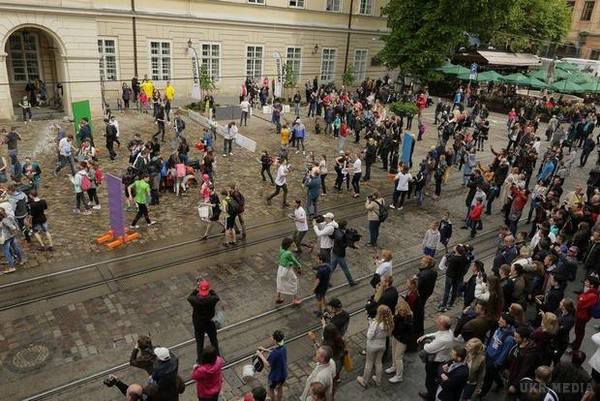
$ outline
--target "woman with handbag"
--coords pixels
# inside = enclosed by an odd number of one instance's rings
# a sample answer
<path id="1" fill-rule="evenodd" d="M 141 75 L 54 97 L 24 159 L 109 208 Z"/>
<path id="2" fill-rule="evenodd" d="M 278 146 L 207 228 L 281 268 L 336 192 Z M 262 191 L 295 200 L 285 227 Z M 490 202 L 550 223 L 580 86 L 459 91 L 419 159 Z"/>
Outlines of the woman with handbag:
<path id="1" fill-rule="evenodd" d="M 278 259 L 277 284 L 276 303 L 280 304 L 284 302 L 280 295 L 283 294 L 292 296 L 292 305 L 300 305 L 301 301 L 297 298 L 298 288 L 298 281 L 296 272 L 300 272 L 301 263 L 296 258 L 290 250 L 293 240 L 290 238 L 284 238 L 281 243 L 281 247 L 279 251 Z"/>
<path id="2" fill-rule="evenodd" d="M 376 385 L 380 385 L 383 373 L 383 355 L 385 350 L 386 338 L 390 336 L 393 330 L 394 324 L 393 316 L 391 311 L 386 305 L 379 305 L 375 319 L 369 319 L 369 324 L 367 333 L 366 360 L 363 375 L 357 377 L 357 381 L 362 387 L 367 388 L 369 380 L 373 379 Z M 373 366 L 375 366 L 375 375 L 371 377 Z"/>
<path id="3" fill-rule="evenodd" d="M 220 220 L 221 209 L 220 204 L 220 200 L 218 195 L 212 183 L 209 187 L 209 201 L 201 203 L 199 208 L 207 207 L 209 211 L 208 216 L 202 217 L 206 214 L 204 210 L 202 212 L 199 210 L 199 215 L 200 213 L 202 221 L 207 222 L 206 229 L 204 234 L 199 240 L 207 240 L 210 229 L 215 224 L 221 225 L 224 229 L 225 228 L 224 224 Z"/>

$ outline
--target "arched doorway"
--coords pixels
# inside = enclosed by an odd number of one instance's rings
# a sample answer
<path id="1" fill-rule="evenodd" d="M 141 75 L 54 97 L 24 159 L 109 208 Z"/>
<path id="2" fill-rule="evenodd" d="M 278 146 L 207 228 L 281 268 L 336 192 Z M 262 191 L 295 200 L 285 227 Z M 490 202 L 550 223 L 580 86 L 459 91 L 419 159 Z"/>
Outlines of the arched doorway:
<path id="1" fill-rule="evenodd" d="M 32 104 L 39 106 L 35 111 L 34 115 L 38 118 L 55 118 L 64 115 L 65 111 L 69 110 L 67 77 L 62 44 L 55 39 L 54 35 L 39 27 L 33 26 L 23 26 L 13 31 L 6 40 L 4 48 L 10 95 L 17 119 L 21 119 L 22 114 L 18 105 L 25 95 L 29 97 Z"/>

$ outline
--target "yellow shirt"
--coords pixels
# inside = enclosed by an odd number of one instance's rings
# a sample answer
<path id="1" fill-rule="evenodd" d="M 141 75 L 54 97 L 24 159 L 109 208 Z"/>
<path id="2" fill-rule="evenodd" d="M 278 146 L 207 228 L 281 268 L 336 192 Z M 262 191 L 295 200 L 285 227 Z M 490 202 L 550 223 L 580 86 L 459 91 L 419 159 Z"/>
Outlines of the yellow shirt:
<path id="1" fill-rule="evenodd" d="M 168 85 L 165 89 L 165 96 L 167 100 L 171 101 L 174 99 L 175 93 L 174 87 L 172 85 Z"/>
<path id="2" fill-rule="evenodd" d="M 289 129 L 285 128 L 282 128 L 281 131 L 281 144 L 283 145 L 287 145 L 289 141 Z"/>
<path id="3" fill-rule="evenodd" d="M 152 97 L 154 89 L 154 86 L 151 80 L 146 80 L 148 81 L 143 82 L 141 86 L 141 89 L 144 93 L 149 100 Z"/>

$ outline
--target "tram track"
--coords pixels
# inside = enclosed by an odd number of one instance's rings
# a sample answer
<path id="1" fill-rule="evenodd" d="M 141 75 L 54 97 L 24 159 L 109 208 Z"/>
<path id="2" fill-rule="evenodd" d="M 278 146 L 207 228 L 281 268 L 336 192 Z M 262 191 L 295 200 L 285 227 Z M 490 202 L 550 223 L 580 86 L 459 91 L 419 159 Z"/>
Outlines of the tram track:
<path id="1" fill-rule="evenodd" d="M 181 257 L 178 253 L 185 253 L 186 249 L 200 243 L 200 237 L 174 244 L 100 261 L 7 283 L 0 285 L 0 313 L 29 305 L 62 297 L 105 286 L 113 285 L 122 281 L 163 271 L 181 265 L 208 258 L 216 257 L 251 247 L 258 246 L 289 235 L 290 229 L 279 230 L 275 233 L 267 232 L 273 228 L 290 225 L 288 218 L 262 223 L 247 228 L 250 233 L 258 233 L 267 231 L 266 235 L 259 236 L 254 239 L 239 242 L 236 246 L 228 248 L 219 248 L 192 249 L 187 256 Z M 322 213 L 335 210 L 337 220 L 343 219 L 352 220 L 367 215 L 363 208 L 364 200 L 360 199 L 321 209 Z M 463 192 L 463 188 L 458 185 L 453 188 L 446 188 L 445 197 L 451 197 Z M 163 258 L 166 252 L 174 254 L 167 263 L 156 263 L 153 257 L 157 255 Z M 455 174 L 449 184 L 463 179 L 459 174 Z M 344 210 L 356 210 L 358 205 L 360 212 L 341 214 Z M 221 238 L 223 234 L 214 234 L 208 238 L 212 240 Z M 150 266 L 139 262 L 145 258 L 150 258 Z M 384 195 L 386 199 L 391 198 L 391 192 Z M 123 269 L 132 271 L 122 273 Z"/>
<path id="2" fill-rule="evenodd" d="M 130 367 L 129 363 L 122 363 L 87 376 L 76 379 L 24 399 L 22 401 L 32 401 L 45 400 L 99 380 L 109 374 L 114 374 Z M 281 319 L 280 315 L 287 312 L 296 314 L 298 311 L 289 303 L 288 305 L 277 307 L 228 325 L 218 330 L 219 336 L 251 324 L 255 323 L 257 327 L 264 330 L 268 323 L 261 321 L 270 318 L 276 318 Z M 496 245 L 493 240 L 491 245 L 478 250 L 479 244 L 486 244 L 497 235 L 495 230 L 481 232 L 474 240 L 468 242 L 475 246 L 476 254 L 480 259 L 495 255 Z M 394 268 L 394 276 L 401 276 L 412 268 L 421 259 L 422 255 L 407 259 Z M 319 325 L 312 325 L 310 319 L 315 320 L 311 313 L 305 313 L 306 323 L 302 326 L 311 328 L 307 330 L 303 329 L 300 333 L 288 338 L 287 342 L 296 341 L 306 335 L 309 331 L 319 329 Z M 350 294 L 357 294 L 362 290 L 368 289 L 369 283 L 372 273 L 354 279 L 359 284 L 351 289 Z M 189 346 L 195 347 L 195 339 L 191 338 L 176 344 L 172 345 L 168 348 L 182 356 Z M 223 368 L 230 369 L 250 359 L 255 353 L 244 352 L 240 356 L 235 356 Z M 365 298 L 348 300 L 345 304 L 358 304 L 359 306 L 351 310 L 353 316 L 363 312 Z M 339 294 L 343 290 L 349 288 L 349 284 L 345 283 L 334 287 L 329 290 L 329 294 Z M 312 294 L 301 298 L 304 303 L 315 298 Z M 445 276 L 441 273 L 438 277 L 438 282 Z M 186 386 L 194 382 L 187 380 Z M 271 333 L 265 333 L 265 338 Z"/>

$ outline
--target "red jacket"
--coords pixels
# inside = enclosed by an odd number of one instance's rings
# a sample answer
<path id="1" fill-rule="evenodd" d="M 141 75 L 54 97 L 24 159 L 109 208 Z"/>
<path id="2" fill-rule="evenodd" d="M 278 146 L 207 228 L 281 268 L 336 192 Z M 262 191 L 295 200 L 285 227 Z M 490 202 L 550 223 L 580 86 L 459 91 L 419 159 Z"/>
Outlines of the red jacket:
<path id="1" fill-rule="evenodd" d="M 591 287 L 589 290 L 579 295 L 577 300 L 576 311 L 576 318 L 579 320 L 589 321 L 591 318 L 591 308 L 595 306 L 598 302 L 599 297 L 598 290 Z"/>
<path id="2" fill-rule="evenodd" d="M 469 219 L 472 221 L 477 221 L 481 220 L 481 217 L 483 209 L 483 204 L 481 203 L 476 203 L 476 204 L 472 206 L 469 215 Z"/>
<path id="3" fill-rule="evenodd" d="M 191 379 L 196 382 L 197 394 L 199 398 L 211 398 L 220 393 L 223 383 L 223 375 L 222 370 L 224 363 L 223 357 L 218 356 L 214 364 L 210 365 L 206 364 L 197 365 L 192 372 Z"/>

